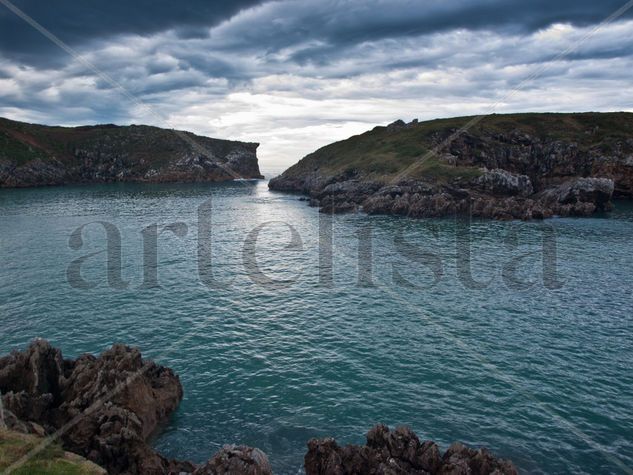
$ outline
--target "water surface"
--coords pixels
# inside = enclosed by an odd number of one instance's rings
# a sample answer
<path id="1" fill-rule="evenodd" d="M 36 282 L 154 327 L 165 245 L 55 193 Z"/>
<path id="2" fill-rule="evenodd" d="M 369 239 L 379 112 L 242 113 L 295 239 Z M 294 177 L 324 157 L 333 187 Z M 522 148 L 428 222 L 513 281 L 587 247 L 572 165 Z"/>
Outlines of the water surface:
<path id="1" fill-rule="evenodd" d="M 329 435 L 342 442 L 362 442 L 365 433 L 374 423 L 408 424 L 422 437 L 435 439 L 445 448 L 453 440 L 490 447 L 498 455 L 512 459 L 524 473 L 625 473 L 633 464 L 633 329 L 631 324 L 633 268 L 633 207 L 621 202 L 612 214 L 588 219 L 556 219 L 541 223 L 473 221 L 468 236 L 464 222 L 450 219 L 420 220 L 354 214 L 325 217 L 293 195 L 269 192 L 264 181 L 208 185 L 111 185 L 0 191 L 0 349 L 23 348 L 33 337 L 46 337 L 68 357 L 103 350 L 116 341 L 139 346 L 144 354 L 179 373 L 186 394 L 181 406 L 154 446 L 168 456 L 204 462 L 225 442 L 258 446 L 268 454 L 277 473 L 299 473 L 308 438 Z M 121 278 L 106 269 L 104 251 L 86 260 L 81 267 L 83 283 L 94 288 L 79 288 L 76 276 L 69 282 L 67 272 L 73 260 L 105 249 L 105 231 L 98 221 L 110 223 L 121 233 Z M 159 235 L 156 273 L 160 289 L 152 285 L 152 251 L 143 250 L 143 228 L 180 222 Z M 198 219 L 198 209 L 211 198 L 210 233 Z M 331 261 L 327 236 L 332 236 Z"/>

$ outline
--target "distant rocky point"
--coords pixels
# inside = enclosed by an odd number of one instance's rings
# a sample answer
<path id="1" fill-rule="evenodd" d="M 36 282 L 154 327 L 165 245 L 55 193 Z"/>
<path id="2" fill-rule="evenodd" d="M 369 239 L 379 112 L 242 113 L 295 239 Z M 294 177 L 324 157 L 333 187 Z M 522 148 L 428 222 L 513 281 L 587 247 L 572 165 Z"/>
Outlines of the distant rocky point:
<path id="1" fill-rule="evenodd" d="M 189 132 L 140 125 L 118 126 L 112 124 L 75 127 L 62 127 L 31 124 L 0 118 L 0 187 L 22 187 L 90 183 L 127 182 L 201 182 L 261 178 L 256 151 L 259 144 L 215 139 L 196 135 Z"/>
<path id="2" fill-rule="evenodd" d="M 324 147 L 307 156 L 268 184 L 272 190 L 300 192 L 311 196 L 311 204 L 326 212 L 363 211 L 372 214 L 390 214 L 414 217 L 433 217 L 470 214 L 481 217 L 500 219 L 538 219 L 556 216 L 585 216 L 612 209 L 612 196 L 633 197 L 633 113 L 531 113 L 487 116 L 479 120 L 469 117 L 406 123 L 402 120 Z"/>
<path id="3" fill-rule="evenodd" d="M 61 352 L 43 340 L 35 340 L 24 352 L 15 352 L 0 359 L 0 469 L 4 470 L 43 441 L 46 436 L 57 434 L 60 439 L 21 467 L 23 471 L 37 468 L 42 464 L 59 469 L 56 473 L 102 474 L 104 468 L 109 474 L 150 475 L 188 474 L 199 475 L 271 475 L 272 468 L 266 455 L 259 449 L 236 445 L 226 445 L 204 464 L 197 465 L 191 462 L 167 459 L 151 448 L 147 440 L 171 415 L 182 399 L 183 391 L 178 377 L 172 370 L 142 359 L 139 350 L 122 345 L 115 345 L 97 357 L 86 354 L 74 360 L 64 359 Z M 437 445 L 431 441 L 421 442 L 413 432 L 403 427 L 390 431 L 386 426 L 378 425 L 368 432 L 366 445 L 340 447 L 332 438 L 310 440 L 305 458 L 306 475 L 401 474 L 436 475 L 516 475 L 516 470 L 510 462 L 498 459 L 485 449 L 474 450 L 455 443 L 442 455 Z"/>

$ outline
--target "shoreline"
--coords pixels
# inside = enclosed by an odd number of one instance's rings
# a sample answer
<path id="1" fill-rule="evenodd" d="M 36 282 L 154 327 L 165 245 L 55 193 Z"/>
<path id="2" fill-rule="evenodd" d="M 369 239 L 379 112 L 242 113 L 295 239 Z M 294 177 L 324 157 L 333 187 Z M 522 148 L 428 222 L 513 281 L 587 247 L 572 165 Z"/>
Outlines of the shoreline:
<path id="1" fill-rule="evenodd" d="M 464 129 L 468 117 L 406 123 L 400 120 L 326 146 L 312 153 L 269 182 L 270 190 L 299 192 L 310 197 L 310 204 L 327 213 L 364 211 L 369 214 L 398 215 L 420 218 L 465 215 L 502 220 L 537 220 L 558 216 L 587 216 L 612 209 L 612 197 L 633 197 L 633 140 L 630 135 L 633 124 L 633 114 L 624 113 L 536 114 L 501 114 L 487 117 L 475 126 Z"/>
<path id="2" fill-rule="evenodd" d="M 74 360 L 63 359 L 61 351 L 54 348 L 45 340 L 35 340 L 23 351 L 0 357 L 0 389 L 2 393 L 3 420 L 10 431 L 42 437 L 58 434 L 63 449 L 78 455 L 114 474 L 155 474 L 188 473 L 199 475 L 219 473 L 265 475 L 273 473 L 266 453 L 258 449 L 239 445 L 226 445 L 204 464 L 166 459 L 148 444 L 175 410 L 184 394 L 178 377 L 172 370 L 143 359 L 137 349 L 118 344 L 96 357 L 87 353 Z M 487 449 L 472 449 L 455 442 L 443 454 L 433 441 L 420 441 L 415 433 L 403 426 L 390 431 L 387 426 L 377 425 L 368 432 L 366 445 L 339 446 L 333 438 L 308 440 L 304 467 L 307 475 L 323 475 L 333 473 L 424 473 L 437 474 L 458 473 L 515 475 L 517 471 L 511 462 L 494 457 Z"/>

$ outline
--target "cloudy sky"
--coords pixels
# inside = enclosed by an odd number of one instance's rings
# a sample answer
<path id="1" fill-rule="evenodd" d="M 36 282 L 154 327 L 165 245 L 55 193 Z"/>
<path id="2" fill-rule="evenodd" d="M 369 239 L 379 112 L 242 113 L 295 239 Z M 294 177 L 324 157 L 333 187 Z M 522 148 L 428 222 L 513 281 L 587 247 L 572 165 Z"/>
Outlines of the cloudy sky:
<path id="1" fill-rule="evenodd" d="M 491 112 L 540 111 L 633 110 L 633 8 L 627 9 L 605 25 L 600 24 L 628 3 L 622 0 L 282 0 L 278 1 L 142 0 L 12 0 L 12 4 L 82 56 L 84 62 L 60 47 L 11 10 L 7 0 L 0 0 L 0 116 L 46 124 L 141 123 L 184 129 L 211 136 L 260 142 L 259 156 L 263 171 L 277 171 L 323 145 L 398 119 L 424 119 Z"/>

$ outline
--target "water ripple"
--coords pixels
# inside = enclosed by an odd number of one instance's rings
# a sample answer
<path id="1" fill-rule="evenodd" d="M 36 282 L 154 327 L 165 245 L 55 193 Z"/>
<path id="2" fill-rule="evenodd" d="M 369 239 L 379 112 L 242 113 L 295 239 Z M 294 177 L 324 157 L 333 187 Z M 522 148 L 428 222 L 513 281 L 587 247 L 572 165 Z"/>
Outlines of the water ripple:
<path id="1" fill-rule="evenodd" d="M 204 461 L 225 442 L 256 445 L 268 453 L 277 473 L 298 473 L 309 437 L 331 435 L 343 442 L 362 442 L 365 431 L 375 423 L 408 424 L 422 436 L 438 440 L 444 447 L 453 440 L 491 447 L 499 455 L 513 459 L 524 473 L 615 473 L 619 470 L 597 446 L 629 466 L 633 465 L 633 330 L 631 326 L 633 267 L 633 207 L 621 203 L 609 218 L 553 220 L 545 224 L 556 227 L 557 274 L 564 284 L 559 290 L 543 285 L 541 244 L 543 223 L 471 223 L 472 277 L 490 284 L 479 290 L 464 286 L 463 269 L 457 265 L 458 224 L 453 220 L 426 220 L 346 215 L 332 217 L 333 260 L 319 263 L 319 220 L 326 219 L 293 196 L 268 192 L 264 183 L 212 185 L 123 185 L 0 191 L 0 244 L 4 259 L 0 272 L 1 341 L 3 353 L 41 335 L 62 348 L 67 356 L 100 351 L 117 341 L 139 346 L 145 355 L 176 369 L 185 388 L 185 398 L 166 431 L 154 442 L 167 456 Z M 83 277 L 99 285 L 89 290 L 73 289 L 66 281 L 66 268 L 74 258 L 105 248 L 102 228 L 87 226 L 81 251 L 68 248 L 69 234 L 79 226 L 98 220 L 110 221 L 120 230 L 122 241 L 122 278 L 130 283 L 126 290 L 109 289 L 103 257 L 88 261 Z M 158 276 L 161 288 L 142 288 L 143 266 L 142 229 L 151 224 L 186 223 L 187 235 L 160 234 Z M 211 247 L 213 276 L 226 286 L 211 288 L 199 279 L 197 207 L 211 197 L 213 205 Z M 243 265 L 244 239 L 256 226 L 262 226 L 257 243 L 248 243 L 264 275 L 287 282 L 277 286 L 261 285 Z M 359 274 L 368 264 L 359 260 L 359 230 L 372 228 L 370 287 L 359 286 Z M 518 268 L 517 279 L 536 283 L 521 291 L 508 286 L 501 269 L 520 254 L 529 255 Z M 418 257 L 431 251 L 442 262 L 442 277 L 435 283 L 431 269 Z M 401 235 L 423 254 L 401 255 L 393 241 Z M 290 230 L 278 222 L 291 224 L 301 235 L 301 246 L 289 250 Z M 324 269 L 332 274 L 332 286 L 319 280 Z M 413 285 L 394 282 L 395 272 Z M 512 236 L 518 237 L 518 248 L 507 245 Z"/>

